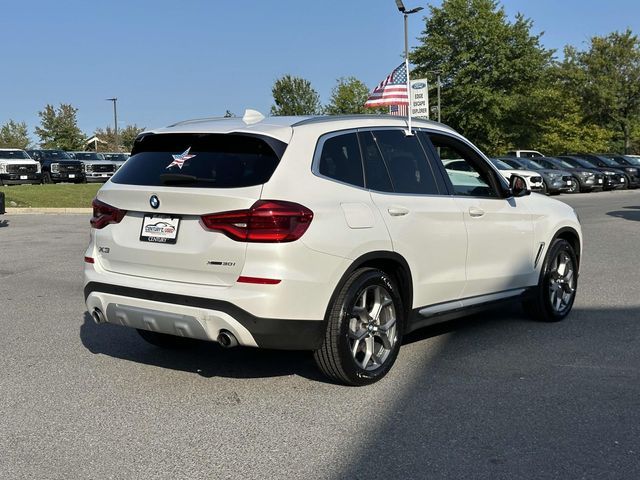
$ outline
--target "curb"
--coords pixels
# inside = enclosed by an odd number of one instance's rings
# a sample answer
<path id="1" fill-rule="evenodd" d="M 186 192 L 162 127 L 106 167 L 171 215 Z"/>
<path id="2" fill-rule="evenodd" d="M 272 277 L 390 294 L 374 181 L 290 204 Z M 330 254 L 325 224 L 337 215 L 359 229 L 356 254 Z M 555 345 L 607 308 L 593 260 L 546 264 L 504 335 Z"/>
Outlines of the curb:
<path id="1" fill-rule="evenodd" d="M 94 211 L 90 208 L 42 208 L 38 207 L 34 208 L 12 208 L 6 207 L 6 214 L 10 215 L 31 214 L 90 214 Z"/>

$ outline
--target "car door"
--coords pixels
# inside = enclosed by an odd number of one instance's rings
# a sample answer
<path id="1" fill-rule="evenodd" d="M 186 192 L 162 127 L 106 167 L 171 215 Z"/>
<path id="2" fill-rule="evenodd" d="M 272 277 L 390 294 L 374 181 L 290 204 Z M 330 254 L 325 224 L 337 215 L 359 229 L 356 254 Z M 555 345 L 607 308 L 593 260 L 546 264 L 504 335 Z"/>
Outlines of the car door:
<path id="1" fill-rule="evenodd" d="M 439 161 L 438 166 L 444 173 L 456 203 L 462 210 L 468 238 L 466 269 L 466 283 L 462 296 L 466 298 L 492 294 L 508 296 L 517 290 L 530 285 L 534 270 L 534 230 L 532 216 L 526 205 L 528 197 L 516 198 L 510 196 L 505 182 L 474 147 L 451 135 L 436 133 L 427 133 L 433 147 L 431 153 Z M 462 172 L 445 168 L 450 159 L 462 160 L 468 164 L 470 171 Z"/>
<path id="2" fill-rule="evenodd" d="M 413 308 L 417 308 L 458 299 L 462 293 L 465 283 L 465 264 L 467 244 L 467 236 L 462 213 L 459 206 L 452 197 L 447 194 L 446 185 L 439 173 L 435 173 L 428 161 L 423 146 L 415 135 L 408 136 L 402 129 L 359 130 L 366 185 L 370 192 L 372 201 L 379 210 L 392 239 L 393 250 L 403 256 L 410 266 L 413 282 Z"/>

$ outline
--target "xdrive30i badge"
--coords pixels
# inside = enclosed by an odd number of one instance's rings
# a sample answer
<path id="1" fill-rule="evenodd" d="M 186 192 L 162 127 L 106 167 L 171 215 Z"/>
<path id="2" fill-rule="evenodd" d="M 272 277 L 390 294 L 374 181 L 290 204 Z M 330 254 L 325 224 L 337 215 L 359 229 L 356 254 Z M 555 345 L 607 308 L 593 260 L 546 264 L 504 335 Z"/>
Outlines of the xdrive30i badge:
<path id="1" fill-rule="evenodd" d="M 157 196 L 156 195 L 152 195 L 150 198 L 149 203 L 150 201 L 150 206 L 155 209 L 156 209 L 160 206 L 160 202 Z"/>

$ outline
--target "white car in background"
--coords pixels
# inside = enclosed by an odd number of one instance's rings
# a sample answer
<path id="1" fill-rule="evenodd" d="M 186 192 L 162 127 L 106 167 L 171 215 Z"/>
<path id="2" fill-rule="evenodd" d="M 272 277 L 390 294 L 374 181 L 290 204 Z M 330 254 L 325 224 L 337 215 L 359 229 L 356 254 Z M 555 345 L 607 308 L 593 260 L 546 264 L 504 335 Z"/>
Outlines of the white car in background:
<path id="1" fill-rule="evenodd" d="M 532 191 L 538 192 L 543 190 L 543 179 L 539 174 L 532 171 L 524 170 L 515 170 L 505 163 L 499 160 L 491 158 L 490 160 L 507 182 L 510 181 L 511 175 L 518 175 L 525 179 L 528 188 Z M 476 174 L 470 168 L 467 162 L 461 159 L 452 159 L 448 160 L 442 160 L 448 170 L 463 172 L 467 171 L 467 174 Z"/>
<path id="2" fill-rule="evenodd" d="M 218 342 L 222 347 L 242 346 L 311 350 L 319 369 L 335 382 L 362 386 L 381 379 L 394 364 L 405 333 L 505 301 L 524 302 L 527 312 L 542 321 L 560 321 L 570 313 L 575 298 L 582 247 L 581 227 L 574 211 L 569 205 L 530 192 L 519 171 L 508 183 L 486 157 L 461 135 L 441 124 L 417 119 L 409 133 L 406 119 L 385 115 L 298 117 L 264 117 L 257 112 L 248 112 L 245 117 L 188 121 L 142 133 L 135 141 L 131 157 L 98 192 L 93 204 L 90 239 L 84 260 L 84 291 L 86 306 L 96 323 L 111 323 L 137 329 L 144 340 L 161 347 L 184 345 L 186 337 Z M 472 172 L 448 169 L 449 158 L 466 162 Z"/>

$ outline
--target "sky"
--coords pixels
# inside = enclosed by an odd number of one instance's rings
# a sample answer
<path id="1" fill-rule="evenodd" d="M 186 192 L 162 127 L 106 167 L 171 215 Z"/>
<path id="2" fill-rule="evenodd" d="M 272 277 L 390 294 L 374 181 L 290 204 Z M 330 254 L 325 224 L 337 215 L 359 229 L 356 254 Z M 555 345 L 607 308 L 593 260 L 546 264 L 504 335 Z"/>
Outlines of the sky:
<path id="1" fill-rule="evenodd" d="M 180 120 L 223 115 L 227 109 L 239 116 L 249 107 L 268 114 L 273 101 L 270 91 L 276 79 L 286 74 L 308 78 L 325 104 L 338 77 L 355 76 L 372 88 L 401 63 L 404 46 L 403 21 L 393 0 L 246 0 L 242 2 L 227 0 L 100 0 L 0 0 L 3 20 L 0 30 L 0 125 L 11 119 L 28 123 L 31 136 L 36 140 L 33 130 L 39 123 L 38 112 L 47 104 L 69 103 L 78 108 L 78 125 L 87 134 L 113 124 L 113 104 L 104 99 L 117 97 L 119 127 L 129 124 L 150 128 L 165 126 Z M 584 50 L 592 36 L 630 29 L 640 35 L 640 0 L 502 0 L 502 4 L 511 20 L 518 11 L 533 21 L 533 33 L 543 32 L 542 45 L 560 52 L 567 43 Z M 417 46 L 429 5 L 440 6 L 440 0 L 404 0 L 406 7 L 425 6 L 425 10 L 409 18 L 409 48 Z"/>

